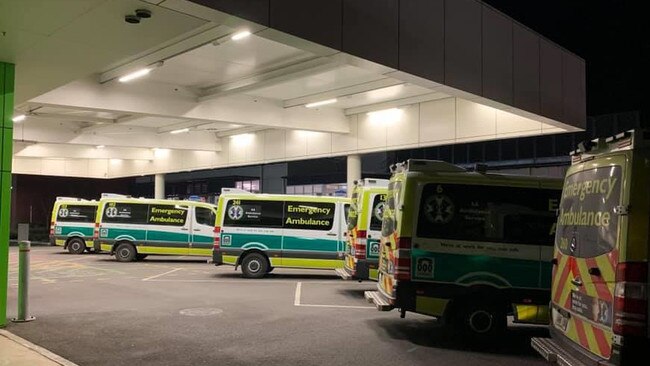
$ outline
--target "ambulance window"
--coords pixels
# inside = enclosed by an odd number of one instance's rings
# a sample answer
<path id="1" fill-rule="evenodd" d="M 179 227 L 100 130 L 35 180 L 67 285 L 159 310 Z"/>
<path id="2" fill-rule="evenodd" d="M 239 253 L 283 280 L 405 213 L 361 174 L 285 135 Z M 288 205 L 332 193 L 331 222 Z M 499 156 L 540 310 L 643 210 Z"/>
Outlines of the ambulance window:
<path id="1" fill-rule="evenodd" d="M 148 204 L 122 203 L 108 202 L 104 209 L 103 216 L 103 222 L 110 223 L 139 224 L 146 224 L 148 216 Z"/>
<path id="2" fill-rule="evenodd" d="M 215 225 L 216 217 L 216 216 L 213 210 L 207 208 L 201 207 L 195 207 L 196 222 L 202 225 L 211 226 L 211 227 Z"/>
<path id="3" fill-rule="evenodd" d="M 346 213 L 346 218 L 347 226 L 348 230 L 352 230 L 356 225 L 357 227 L 358 219 L 358 209 L 357 205 L 356 200 L 353 200 Z"/>
<path id="4" fill-rule="evenodd" d="M 319 202 L 295 202 L 289 201 L 285 203 L 284 224 L 284 228 L 289 229 L 320 230 L 331 230 L 333 226 L 335 209 L 335 203 Z"/>
<path id="5" fill-rule="evenodd" d="M 373 199 L 372 205 L 372 209 L 369 213 L 370 217 L 370 222 L 369 229 L 375 231 L 380 231 L 382 226 L 383 214 L 385 206 L 385 202 L 386 196 L 385 194 L 376 194 Z"/>
<path id="6" fill-rule="evenodd" d="M 349 227 L 349 221 L 351 209 L 351 204 L 344 204 L 343 209 L 344 218 L 347 226 L 348 225 Z"/>
<path id="7" fill-rule="evenodd" d="M 224 226 L 245 227 L 256 227 L 281 228 L 283 221 L 283 210 L 284 202 L 280 201 L 265 201 L 243 200 L 231 200 L 227 203 L 224 220 Z"/>
<path id="8" fill-rule="evenodd" d="M 383 237 L 387 237 L 394 233 L 397 228 L 397 222 L 396 224 L 397 216 L 397 211 L 398 201 L 400 200 L 401 188 L 401 182 L 390 182 L 388 186 L 388 192 L 386 200 L 386 204 L 384 207 L 381 230 Z"/>
<path id="9" fill-rule="evenodd" d="M 95 221 L 97 206 L 63 204 L 59 206 L 57 214 L 57 222 L 79 222 L 90 223 Z"/>
<path id="10" fill-rule="evenodd" d="M 449 184 L 429 184 L 424 187 L 418 216 L 417 237 L 429 238 L 485 242 L 527 244 L 551 246 L 553 242 L 555 215 L 549 204 L 549 200 L 558 199 L 560 190 L 496 186 Z"/>
<path id="11" fill-rule="evenodd" d="M 574 173 L 566 178 L 557 220 L 557 234 L 555 242 L 558 249 L 563 253 L 577 257 L 591 258 L 608 253 L 616 247 L 619 223 L 619 215 L 614 212 L 615 208 L 621 204 L 622 167 L 618 166 L 606 166 Z"/>

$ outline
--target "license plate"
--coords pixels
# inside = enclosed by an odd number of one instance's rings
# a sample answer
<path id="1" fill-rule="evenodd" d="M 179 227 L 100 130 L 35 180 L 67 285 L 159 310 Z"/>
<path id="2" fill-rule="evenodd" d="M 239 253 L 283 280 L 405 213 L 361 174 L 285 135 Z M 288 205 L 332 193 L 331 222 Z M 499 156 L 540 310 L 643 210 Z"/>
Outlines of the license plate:
<path id="1" fill-rule="evenodd" d="M 553 308 L 552 312 L 553 318 L 553 322 L 556 328 L 560 329 L 564 332 L 566 332 L 569 317 L 563 314 L 555 308 Z"/>

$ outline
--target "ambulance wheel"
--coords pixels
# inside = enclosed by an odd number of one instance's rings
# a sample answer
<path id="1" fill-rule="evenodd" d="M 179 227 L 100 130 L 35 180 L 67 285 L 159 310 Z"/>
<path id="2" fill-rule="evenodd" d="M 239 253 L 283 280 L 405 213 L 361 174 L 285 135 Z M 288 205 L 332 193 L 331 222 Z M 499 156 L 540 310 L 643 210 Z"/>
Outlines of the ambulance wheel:
<path id="1" fill-rule="evenodd" d="M 241 264 L 243 276 L 246 278 L 261 278 L 265 276 L 268 271 L 268 267 L 269 267 L 267 258 L 263 254 L 254 252 L 249 254 L 244 257 Z"/>
<path id="2" fill-rule="evenodd" d="M 137 254 L 136 257 L 136 261 L 137 259 L 139 261 L 144 259 L 149 255 L 145 254 Z"/>
<path id="3" fill-rule="evenodd" d="M 115 257 L 118 262 L 130 262 L 135 260 L 137 255 L 137 251 L 133 245 L 129 243 L 123 243 L 118 245 L 115 251 Z"/>
<path id="4" fill-rule="evenodd" d="M 485 342 L 495 341 L 505 333 L 507 325 L 507 318 L 505 310 L 498 303 L 488 302 L 464 302 L 457 311 L 455 324 L 463 335 L 474 341 Z"/>
<path id="5" fill-rule="evenodd" d="M 67 247 L 69 253 L 74 254 L 83 254 L 86 248 L 85 243 L 82 239 L 77 238 L 73 238 L 68 242 Z"/>

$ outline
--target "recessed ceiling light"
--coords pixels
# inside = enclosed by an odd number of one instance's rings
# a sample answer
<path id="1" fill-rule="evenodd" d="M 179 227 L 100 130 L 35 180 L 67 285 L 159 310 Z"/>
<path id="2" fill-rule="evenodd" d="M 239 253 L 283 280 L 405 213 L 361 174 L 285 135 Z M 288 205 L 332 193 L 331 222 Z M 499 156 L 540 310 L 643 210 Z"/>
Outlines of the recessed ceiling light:
<path id="1" fill-rule="evenodd" d="M 399 121 L 401 119 L 403 112 L 400 108 L 392 108 L 390 109 L 380 110 L 366 113 L 371 123 L 390 123 Z"/>
<path id="2" fill-rule="evenodd" d="M 25 120 L 26 119 L 26 115 L 25 114 L 21 114 L 13 117 L 12 120 L 14 122 L 20 122 Z"/>
<path id="3" fill-rule="evenodd" d="M 101 149 L 105 148 L 105 145 L 97 145 L 96 147 L 97 149 Z"/>
<path id="4" fill-rule="evenodd" d="M 239 40 L 249 37 L 251 34 L 251 32 L 247 30 L 243 31 L 241 31 L 234 34 L 231 38 L 231 39 L 236 41 Z"/>
<path id="5" fill-rule="evenodd" d="M 332 104 L 337 102 L 337 99 L 335 98 L 331 99 L 316 102 L 305 104 L 305 107 L 310 108 L 312 108 L 325 105 Z"/>
<path id="6" fill-rule="evenodd" d="M 183 129 L 179 129 L 170 131 L 170 134 L 177 134 L 189 132 L 189 128 L 181 128 Z"/>

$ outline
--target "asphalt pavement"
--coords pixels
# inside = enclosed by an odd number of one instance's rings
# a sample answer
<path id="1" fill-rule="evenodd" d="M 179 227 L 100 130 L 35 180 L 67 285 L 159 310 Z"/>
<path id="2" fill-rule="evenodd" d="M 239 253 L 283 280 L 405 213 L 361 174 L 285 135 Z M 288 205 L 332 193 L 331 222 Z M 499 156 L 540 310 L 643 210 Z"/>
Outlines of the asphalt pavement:
<path id="1" fill-rule="evenodd" d="M 277 269 L 266 278 L 258 280 L 245 279 L 230 266 L 216 267 L 206 263 L 206 258 L 150 256 L 142 262 L 118 263 L 106 254 L 71 255 L 56 247 L 33 247 L 32 251 L 31 312 L 38 319 L 29 323 L 8 325 L 8 330 L 79 365 L 329 365 L 520 365 L 524 363 L 530 366 L 547 364 L 529 347 L 530 337 L 548 334 L 544 327 L 513 326 L 497 345 L 467 345 L 460 339 L 450 338 L 432 318 L 407 313 L 406 319 L 400 319 L 397 311 L 379 312 L 364 300 L 363 291 L 375 289 L 375 283 L 342 281 L 331 271 Z M 10 248 L 9 318 L 16 313 L 17 249 Z"/>

